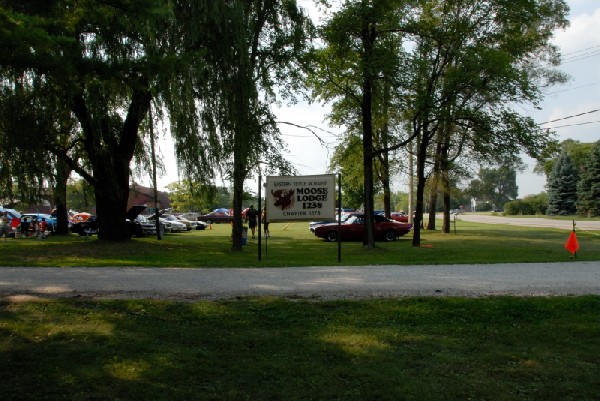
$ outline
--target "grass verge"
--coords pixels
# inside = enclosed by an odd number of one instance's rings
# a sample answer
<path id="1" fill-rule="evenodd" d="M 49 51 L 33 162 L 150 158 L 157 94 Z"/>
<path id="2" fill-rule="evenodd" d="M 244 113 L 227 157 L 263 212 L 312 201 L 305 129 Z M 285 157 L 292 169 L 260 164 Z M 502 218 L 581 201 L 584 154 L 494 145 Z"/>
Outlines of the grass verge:
<path id="1" fill-rule="evenodd" d="M 600 297 L 521 298 L 505 297 L 476 299 L 448 298 L 318 302 L 267 298 L 214 302 L 181 303 L 158 301 L 107 301 L 61 300 L 30 302 L 0 301 L 0 393 L 5 400 L 426 400 L 598 400 L 600 396 Z"/>
<path id="2" fill-rule="evenodd" d="M 106 242 L 74 235 L 63 237 L 55 236 L 44 240 L 32 239 L 10 239 L 5 242 L 0 240 L 1 266 L 137 266 L 160 267 L 251 267 L 268 266 L 272 267 L 337 265 L 337 243 L 326 243 L 309 232 L 307 223 L 271 224 L 271 238 L 262 240 L 262 260 L 258 261 L 257 240 L 249 238 L 243 252 L 231 253 L 230 225 L 214 225 L 212 230 L 167 235 L 160 241 L 153 237 L 136 238 L 124 243 Z M 522 262 L 547 262 L 568 261 L 571 255 L 564 247 L 569 233 L 563 230 L 469 223 L 460 221 L 457 226 L 457 234 L 444 234 L 439 231 L 422 231 L 422 247 L 412 247 L 410 234 L 392 243 L 378 242 L 376 250 L 366 250 L 361 243 L 354 242 L 342 243 L 342 265 L 402 265 Z M 600 232 L 577 232 L 580 248 L 576 260 L 587 261 L 600 260 Z"/>

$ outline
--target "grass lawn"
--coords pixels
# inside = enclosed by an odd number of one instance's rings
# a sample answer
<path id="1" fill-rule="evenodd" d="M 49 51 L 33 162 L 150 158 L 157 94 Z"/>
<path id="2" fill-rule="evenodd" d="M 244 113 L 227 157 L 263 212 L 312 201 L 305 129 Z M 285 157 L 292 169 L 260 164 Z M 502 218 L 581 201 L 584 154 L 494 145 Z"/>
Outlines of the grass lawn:
<path id="1" fill-rule="evenodd" d="M 123 300 L 99 301 L 86 299 L 17 301 L 11 298 L 0 299 L 0 400 L 461 400 L 600 400 L 600 296 L 566 297 L 413 298 L 340 301 L 270 298 L 244 298 L 228 301 L 177 302 L 149 300 Z M 235 267 L 337 265 L 337 246 L 312 236 L 305 222 L 287 225 L 274 223 L 261 263 L 257 259 L 257 241 L 250 238 L 242 253 L 230 252 L 229 225 L 213 225 L 213 230 L 167 235 L 162 241 L 144 237 L 124 243 L 110 243 L 76 236 L 0 241 L 0 266 L 62 266 Z M 568 231 L 459 222 L 457 235 L 423 231 L 423 247 L 412 247 L 410 235 L 392 243 L 378 243 L 377 250 L 365 250 L 360 243 L 343 243 L 342 265 L 395 264 L 430 264 L 567 261 L 570 254 L 564 249 Z M 600 233 L 580 232 L 578 260 L 600 260 Z"/>
<path id="2" fill-rule="evenodd" d="M 61 300 L 15 303 L 5 300 L 0 303 L 0 392 L 3 400 L 395 400 L 600 400 L 600 297 L 583 297 L 523 298 L 500 297 L 476 299 L 444 298 L 320 302 L 266 298 L 213 302 L 181 303 L 158 301 L 105 301 Z"/>
<path id="3" fill-rule="evenodd" d="M 10 239 L 5 242 L 0 240 L 0 266 L 138 266 L 161 267 L 252 267 L 267 266 L 271 267 L 337 265 L 337 243 L 328 243 L 309 232 L 307 223 L 271 224 L 271 238 L 266 241 L 263 237 L 262 261 L 258 261 L 257 239 L 249 238 L 243 252 L 232 254 L 230 241 L 231 227 L 226 224 L 214 225 L 212 230 L 167 235 L 160 241 L 153 237 L 136 238 L 124 243 L 98 241 L 95 237 L 87 238 L 74 235 L 63 237 L 55 236 L 44 240 L 34 239 Z M 366 250 L 359 242 L 344 242 L 342 248 L 342 265 L 390 265 L 525 262 L 546 262 L 569 261 L 570 253 L 563 247 L 570 233 L 564 230 L 481 224 L 458 221 L 456 234 L 443 234 L 439 231 L 422 231 L 422 247 L 412 247 L 410 234 L 392 243 L 378 242 L 376 250 Z M 600 260 L 600 232 L 577 232 L 580 248 L 576 259 L 583 261 Z"/>

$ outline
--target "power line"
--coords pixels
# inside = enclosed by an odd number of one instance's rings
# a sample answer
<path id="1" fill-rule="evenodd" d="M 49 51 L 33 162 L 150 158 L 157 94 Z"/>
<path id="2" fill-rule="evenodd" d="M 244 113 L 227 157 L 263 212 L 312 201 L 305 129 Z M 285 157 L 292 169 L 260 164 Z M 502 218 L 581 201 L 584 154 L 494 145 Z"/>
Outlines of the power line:
<path id="1" fill-rule="evenodd" d="M 582 116 L 584 115 L 596 113 L 596 112 L 600 111 L 600 109 L 590 111 L 581 113 L 574 115 L 568 116 L 561 118 L 553 120 L 538 124 L 539 125 L 543 125 L 555 122 L 569 119 Z"/>
<path id="2" fill-rule="evenodd" d="M 600 55 L 600 45 L 594 45 L 575 51 L 563 54 L 562 53 L 562 57 L 561 64 L 567 64 L 573 62 L 582 60 Z"/>
<path id="3" fill-rule="evenodd" d="M 588 124 L 600 123 L 600 119 L 599 121 L 593 121 L 566 125 L 554 127 L 551 127 L 545 128 L 550 130 L 563 128 L 577 126 L 590 125 Z"/>
<path id="4" fill-rule="evenodd" d="M 598 82 L 595 82 L 587 84 L 574 87 L 567 88 L 560 90 L 552 92 L 546 93 L 543 94 L 547 96 L 566 92 L 573 90 L 589 87 L 594 86 L 600 84 L 600 81 L 596 81 Z"/>
<path id="5" fill-rule="evenodd" d="M 571 52 L 563 54 L 563 56 L 568 55 L 570 55 L 583 52 L 586 51 L 597 48 L 600 48 L 600 45 L 594 45 L 596 46 L 591 46 L 583 49 Z"/>

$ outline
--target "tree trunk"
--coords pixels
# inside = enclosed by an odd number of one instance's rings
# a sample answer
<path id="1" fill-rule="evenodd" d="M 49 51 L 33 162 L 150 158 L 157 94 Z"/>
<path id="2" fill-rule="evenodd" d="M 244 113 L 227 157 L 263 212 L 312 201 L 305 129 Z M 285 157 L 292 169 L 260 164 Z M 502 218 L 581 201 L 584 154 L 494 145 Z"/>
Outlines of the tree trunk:
<path id="1" fill-rule="evenodd" d="M 69 232 L 67 205 L 67 184 L 71 171 L 67 164 L 64 160 L 57 158 L 56 163 L 56 180 L 54 192 L 54 200 L 57 216 L 56 234 L 63 235 L 67 235 Z"/>
<path id="2" fill-rule="evenodd" d="M 429 140 L 428 139 L 427 127 L 425 124 L 422 129 L 422 133 L 420 143 L 418 143 L 416 166 L 417 182 L 416 201 L 414 222 L 413 229 L 413 236 L 412 245 L 418 247 L 421 245 L 421 228 L 424 209 L 424 195 L 426 182 L 425 173 L 425 165 Z"/>
<path id="3" fill-rule="evenodd" d="M 99 227 L 99 240 L 122 241 L 130 238 L 130 234 L 125 221 L 126 210 L 129 193 L 129 165 L 133 156 L 138 137 L 139 126 L 149 109 L 152 97 L 150 91 L 144 88 L 147 86 L 141 83 L 140 87 L 133 90 L 128 110 L 121 127 L 112 126 L 113 120 L 107 115 L 94 116 L 88 108 L 82 91 L 76 94 L 73 99 L 72 108 L 80 123 L 84 134 L 84 144 L 92 169 L 92 176 L 83 177 L 94 187 L 96 201 L 96 209 Z"/>
<path id="4" fill-rule="evenodd" d="M 233 211 L 232 236 L 232 245 L 231 250 L 234 252 L 240 252 L 243 250 L 242 235 L 243 224 L 242 215 L 243 188 L 246 174 L 243 164 L 243 160 L 245 160 L 245 156 L 241 145 L 233 145 L 237 148 L 234 152 L 233 190 Z"/>
<path id="5" fill-rule="evenodd" d="M 431 185 L 431 193 L 429 199 L 429 207 L 428 220 L 426 228 L 428 230 L 436 230 L 436 221 L 435 223 L 436 215 L 436 209 L 438 194 L 436 182 L 437 182 L 437 177 L 434 177 L 433 185 Z"/>
<path id="6" fill-rule="evenodd" d="M 375 248 L 375 244 L 373 224 L 374 199 L 373 178 L 373 137 L 372 104 L 373 77 L 369 67 L 371 61 L 373 46 L 375 39 L 375 34 L 372 27 L 367 19 L 363 19 L 362 34 L 362 43 L 364 52 L 363 57 L 363 69 L 362 102 L 361 106 L 362 118 L 363 152 L 364 190 L 365 236 L 362 244 L 371 249 Z"/>

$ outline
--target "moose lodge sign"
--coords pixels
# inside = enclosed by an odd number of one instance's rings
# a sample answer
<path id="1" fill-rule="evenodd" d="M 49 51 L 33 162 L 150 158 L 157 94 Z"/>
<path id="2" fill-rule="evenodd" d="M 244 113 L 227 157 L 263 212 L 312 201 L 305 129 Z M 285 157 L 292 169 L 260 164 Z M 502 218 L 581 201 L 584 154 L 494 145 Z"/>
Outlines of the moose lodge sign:
<path id="1" fill-rule="evenodd" d="M 269 221 L 307 220 L 324 219 L 335 219 L 335 175 L 293 176 L 276 176 L 267 177 L 265 198 L 268 218 Z"/>

